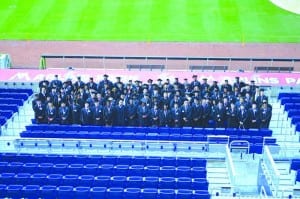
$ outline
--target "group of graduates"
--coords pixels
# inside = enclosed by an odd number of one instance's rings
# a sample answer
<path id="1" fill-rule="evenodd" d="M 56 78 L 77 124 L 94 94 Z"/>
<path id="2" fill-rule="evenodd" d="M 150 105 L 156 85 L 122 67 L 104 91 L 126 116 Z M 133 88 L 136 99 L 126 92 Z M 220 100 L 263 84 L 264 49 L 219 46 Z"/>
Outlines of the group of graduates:
<path id="1" fill-rule="evenodd" d="M 122 82 L 120 77 L 117 77 L 115 82 L 112 82 L 106 73 L 100 83 L 95 83 L 92 77 L 87 82 L 83 82 L 79 76 L 74 83 L 69 79 L 64 82 L 60 81 L 57 74 L 51 82 L 44 78 L 39 84 L 40 92 L 36 95 L 32 103 L 32 107 L 35 113 L 35 119 L 37 123 L 78 124 L 84 125 L 117 126 L 138 126 L 145 127 L 149 126 L 160 127 L 181 127 L 185 126 L 200 127 L 237 128 L 268 128 L 272 114 L 272 108 L 268 102 L 268 97 L 264 94 L 264 90 L 259 88 L 253 80 L 249 85 L 239 80 L 239 76 L 235 78 L 235 82 L 230 85 L 227 79 L 221 86 L 216 80 L 210 85 L 205 78 L 200 82 L 197 75 L 193 75 L 193 79 L 190 83 L 187 78 L 181 83 L 177 77 L 172 84 L 168 78 L 164 83 L 160 78 L 155 84 L 151 78 L 145 84 L 137 79 L 134 83 L 131 79 L 126 83 Z"/>

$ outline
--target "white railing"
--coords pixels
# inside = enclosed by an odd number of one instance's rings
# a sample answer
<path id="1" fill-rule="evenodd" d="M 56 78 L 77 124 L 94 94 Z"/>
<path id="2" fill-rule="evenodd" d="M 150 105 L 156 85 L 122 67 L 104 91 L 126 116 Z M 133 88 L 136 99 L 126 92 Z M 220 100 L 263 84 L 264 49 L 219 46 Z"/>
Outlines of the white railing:
<path id="1" fill-rule="evenodd" d="M 235 169 L 232 157 L 228 145 L 225 146 L 226 156 L 226 161 L 227 167 L 229 171 L 229 176 L 231 185 L 234 187 L 235 185 L 236 172 Z"/>

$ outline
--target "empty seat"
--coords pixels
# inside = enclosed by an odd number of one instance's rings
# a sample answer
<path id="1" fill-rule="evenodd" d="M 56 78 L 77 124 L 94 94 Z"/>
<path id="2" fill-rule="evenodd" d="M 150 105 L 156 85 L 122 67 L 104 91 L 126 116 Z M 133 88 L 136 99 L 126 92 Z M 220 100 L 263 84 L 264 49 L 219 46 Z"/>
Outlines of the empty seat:
<path id="1" fill-rule="evenodd" d="M 143 187 L 146 188 L 158 188 L 159 180 L 159 178 L 154 176 L 149 176 L 144 178 Z"/>
<path id="2" fill-rule="evenodd" d="M 191 167 L 185 166 L 178 166 L 176 172 L 176 177 L 191 177 Z"/>
<path id="3" fill-rule="evenodd" d="M 160 176 L 163 177 L 171 177 L 176 175 L 176 167 L 172 166 L 162 166 L 160 169 Z"/>
<path id="4" fill-rule="evenodd" d="M 132 199 L 136 199 L 140 198 L 141 189 L 139 188 L 127 188 L 126 190 L 125 188 L 124 194 L 124 198 Z"/>
<path id="5" fill-rule="evenodd" d="M 69 186 L 77 186 L 78 179 L 78 175 L 70 174 L 68 175 L 64 175 L 62 179 L 62 185 Z"/>
<path id="6" fill-rule="evenodd" d="M 118 199 L 123 198 L 123 188 L 119 187 L 112 187 L 108 189 L 107 190 L 107 198 L 112 199 Z"/>
<path id="7" fill-rule="evenodd" d="M 173 189 L 159 189 L 159 194 L 160 198 L 167 199 L 174 199 L 175 197 L 175 190 Z"/>
<path id="8" fill-rule="evenodd" d="M 5 198 L 6 196 L 6 185 L 4 184 L 0 184 L 0 196 L 1 198 Z"/>
<path id="9" fill-rule="evenodd" d="M 31 178 L 32 185 L 33 184 L 42 185 L 46 185 L 47 183 L 47 174 L 43 173 L 33 173 L 30 178 Z"/>
<path id="10" fill-rule="evenodd" d="M 94 180 L 94 186 L 99 187 L 108 187 L 110 183 L 110 176 L 96 176 Z"/>
<path id="11" fill-rule="evenodd" d="M 58 186 L 57 189 L 58 194 L 58 198 L 63 198 L 68 199 L 74 197 L 73 186 Z"/>
<path id="12" fill-rule="evenodd" d="M 54 166 L 54 164 L 52 163 L 40 163 L 36 169 L 37 169 L 36 172 L 45 173 L 51 173 Z"/>
<path id="13" fill-rule="evenodd" d="M 146 199 L 153 199 L 157 198 L 158 194 L 158 189 L 156 188 L 144 188 L 141 194 L 141 198 Z"/>
<path id="14" fill-rule="evenodd" d="M 177 189 L 191 189 L 192 183 L 192 178 L 186 177 L 179 177 L 177 180 L 177 186 L 176 184 Z"/>
<path id="15" fill-rule="evenodd" d="M 192 182 L 192 188 L 194 189 L 207 190 L 208 188 L 208 183 L 206 179 L 204 178 L 194 178 Z"/>
<path id="16" fill-rule="evenodd" d="M 69 165 L 67 164 L 55 164 L 52 169 L 53 174 L 54 173 L 61 174 L 66 174 L 66 173 L 68 169 L 67 169 Z"/>
<path id="17" fill-rule="evenodd" d="M 61 185 L 62 180 L 63 176 L 64 175 L 58 174 L 49 174 L 47 177 L 47 182 L 49 185 L 53 185 L 57 186 Z"/>
<path id="18" fill-rule="evenodd" d="M 22 172 L 23 164 L 22 162 L 11 162 L 9 165 L 8 169 L 7 167 L 8 171 L 9 172 L 17 173 Z"/>
<path id="19" fill-rule="evenodd" d="M 195 190 L 193 194 L 193 199 L 210 199 L 211 197 L 207 190 Z"/>
<path id="20" fill-rule="evenodd" d="M 23 166 L 23 172 L 34 173 L 38 170 L 35 169 L 40 165 L 37 163 L 25 163 Z"/>
<path id="21" fill-rule="evenodd" d="M 129 175 L 138 176 L 143 176 L 144 170 L 144 166 L 142 165 L 132 165 L 129 167 L 129 171 L 127 171 L 131 174 Z"/>
<path id="22" fill-rule="evenodd" d="M 17 173 L 15 176 L 15 183 L 23 185 L 27 185 L 25 184 L 28 183 L 30 179 L 31 175 L 30 173 Z"/>
<path id="23" fill-rule="evenodd" d="M 192 167 L 191 170 L 191 177 L 194 178 L 199 178 L 201 177 L 206 178 L 206 174 L 207 172 L 205 167 Z"/>
<path id="24" fill-rule="evenodd" d="M 89 186 L 89 187 L 93 186 L 94 182 L 94 176 L 92 175 L 82 175 L 78 177 L 79 181 L 80 181 L 80 185 L 83 186 Z"/>
<path id="25" fill-rule="evenodd" d="M 6 197 L 11 198 L 21 198 L 22 196 L 22 190 L 23 186 L 21 185 L 11 184 L 13 185 L 8 185 L 6 188 Z"/>
<path id="26" fill-rule="evenodd" d="M 88 164 L 84 165 L 84 169 L 80 172 L 83 174 L 88 175 L 96 175 L 100 174 L 97 172 L 99 172 L 99 168 L 98 164 Z"/>
<path id="27" fill-rule="evenodd" d="M 23 196 L 24 198 L 28 198 L 32 199 L 39 198 L 40 196 L 40 186 L 36 185 L 27 185 L 22 188 Z"/>
<path id="28" fill-rule="evenodd" d="M 113 174 L 114 165 L 112 164 L 103 164 L 99 167 L 100 171 L 99 169 L 99 174 L 103 175 L 107 175 L 112 176 Z"/>
<path id="29" fill-rule="evenodd" d="M 15 174 L 16 173 L 0 173 L 0 183 L 3 184 L 13 184 L 15 180 L 14 178 Z"/>
<path id="30" fill-rule="evenodd" d="M 127 176 L 128 174 L 129 165 L 116 165 L 114 169 L 114 175 L 118 175 Z"/>
<path id="31" fill-rule="evenodd" d="M 182 157 L 178 157 L 176 160 L 176 165 L 179 166 L 189 166 L 190 168 L 191 164 L 191 158 Z"/>
<path id="32" fill-rule="evenodd" d="M 158 157 L 151 156 L 147 157 L 147 165 L 158 165 L 159 166 L 161 162 L 161 158 L 159 157 Z"/>
<path id="33" fill-rule="evenodd" d="M 0 173 L 5 172 L 7 172 L 7 168 L 9 163 L 7 162 L 0 162 Z"/>
<path id="34" fill-rule="evenodd" d="M 80 175 L 83 169 L 83 164 L 70 164 L 64 173 L 67 174 L 76 174 Z"/>
<path id="35" fill-rule="evenodd" d="M 106 187 L 92 187 L 90 191 L 90 195 L 91 199 L 98 199 L 102 198 L 100 199 L 104 198 L 102 199 L 106 198 Z"/>
<path id="36" fill-rule="evenodd" d="M 189 189 L 178 189 L 177 193 L 176 194 L 176 198 L 179 199 L 191 199 L 193 194 L 193 191 Z"/>
<path id="37" fill-rule="evenodd" d="M 133 188 L 142 187 L 143 181 L 143 177 L 139 176 L 129 176 L 127 179 L 127 183 L 126 187 L 131 188 Z"/>
<path id="38" fill-rule="evenodd" d="M 124 186 L 126 182 L 126 176 L 113 176 L 111 179 L 110 183 L 110 187 L 124 187 Z"/>
<path id="39" fill-rule="evenodd" d="M 161 159 L 161 165 L 164 166 L 176 166 L 176 158 L 174 157 L 164 157 L 162 158 Z"/>
<path id="40" fill-rule="evenodd" d="M 162 189 L 175 189 L 176 187 L 175 178 L 173 177 L 163 177 L 159 179 L 159 188 Z"/>
<path id="41" fill-rule="evenodd" d="M 74 190 L 75 194 L 75 198 L 78 199 L 89 198 L 90 196 L 90 187 L 80 186 L 79 187 L 75 187 Z"/>

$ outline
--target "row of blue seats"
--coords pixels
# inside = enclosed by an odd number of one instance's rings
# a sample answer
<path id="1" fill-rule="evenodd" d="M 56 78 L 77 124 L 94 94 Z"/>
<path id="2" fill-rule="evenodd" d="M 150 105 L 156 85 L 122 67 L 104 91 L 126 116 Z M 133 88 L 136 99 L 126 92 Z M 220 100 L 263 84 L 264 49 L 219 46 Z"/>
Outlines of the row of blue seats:
<path id="1" fill-rule="evenodd" d="M 149 176 L 172 177 L 190 177 L 194 178 L 198 177 L 206 177 L 207 172 L 205 167 L 174 166 L 169 163 L 165 166 L 149 165 L 122 165 L 104 164 L 100 165 L 96 164 L 85 164 L 87 165 L 79 164 L 64 164 L 42 163 L 28 163 L 14 162 L 10 163 L 6 162 L 0 162 L 0 172 L 18 173 L 22 172 L 31 173 L 57 173 L 65 175 L 69 174 L 80 175 L 120 175 L 127 176 L 131 175 L 135 176 Z"/>
<path id="2" fill-rule="evenodd" d="M 280 94 L 279 92 L 278 99 L 287 98 L 296 97 L 300 97 L 300 93 L 288 92 L 289 93 L 282 92 Z"/>
<path id="3" fill-rule="evenodd" d="M 298 109 L 299 111 L 300 107 L 300 103 L 286 103 L 284 106 L 284 111 L 288 111 L 292 109 Z"/>
<path id="4" fill-rule="evenodd" d="M 15 184 L 26 185 L 35 184 L 40 185 L 71 186 L 77 186 L 112 187 L 135 188 L 146 188 L 179 189 L 192 189 L 207 190 L 209 185 L 209 184 L 206 178 L 196 178 L 182 177 L 178 178 L 172 177 L 142 176 L 114 176 L 102 175 L 98 176 L 90 175 L 72 175 L 52 174 L 36 173 L 32 174 L 28 173 L 0 173 L 0 184 Z"/>
<path id="5" fill-rule="evenodd" d="M 31 131 L 38 131 L 36 130 L 45 131 L 77 131 L 100 132 L 129 132 L 152 133 L 161 133 L 184 134 L 193 134 L 216 135 L 238 135 L 261 136 L 272 136 L 272 130 L 268 129 L 245 129 L 223 128 L 196 128 L 188 127 L 178 128 L 156 127 L 126 127 L 116 126 L 112 127 L 100 126 L 92 126 L 70 125 L 59 125 L 55 124 L 51 125 L 45 124 L 34 124 L 26 126 L 26 130 Z"/>
<path id="6" fill-rule="evenodd" d="M 290 170 L 299 170 L 300 168 L 300 159 L 292 159 L 291 161 Z"/>
<path id="7" fill-rule="evenodd" d="M 18 112 L 18 108 L 19 106 L 15 104 L 0 104 L 0 110 L 3 111 L 7 111 Z"/>
<path id="8" fill-rule="evenodd" d="M 84 162 L 86 164 L 112 164 L 116 165 L 116 164 L 139 165 L 148 165 L 167 166 L 164 164 L 173 164 L 170 166 L 179 166 L 202 167 L 206 167 L 207 160 L 202 158 L 175 157 L 170 157 L 148 156 L 124 156 L 102 155 L 67 155 L 63 154 L 59 155 L 60 154 L 40 154 L 20 153 L 22 154 L 14 153 L 0 153 L 0 160 L 6 162 L 12 162 L 33 163 L 31 162 L 38 163 L 44 163 L 46 162 L 56 164 L 62 164 L 60 163 L 69 164 L 80 164 Z"/>
<path id="9" fill-rule="evenodd" d="M 0 88 L 0 93 L 25 93 L 29 95 L 29 96 L 33 94 L 33 90 L 32 89 L 28 89 L 14 88 Z"/>
<path id="10" fill-rule="evenodd" d="M 287 111 L 288 113 L 288 117 L 292 118 L 296 116 L 300 116 L 300 114 L 299 109 L 291 109 Z"/>
<path id="11" fill-rule="evenodd" d="M 0 98 L 7 98 L 20 99 L 26 101 L 29 97 L 30 95 L 26 93 L 0 93 Z"/>
<path id="12" fill-rule="evenodd" d="M 55 186 L 47 185 L 43 186 L 33 185 L 28 185 L 24 186 L 15 184 L 13 185 L 8 185 L 0 184 L 0 198 L 26 198 L 35 199 L 39 198 L 50 199 L 57 198 L 62 199 L 66 198 L 87 199 L 210 199 L 211 197 L 207 190 L 201 190 L 179 189 L 178 190 L 172 189 L 165 189 L 147 188 L 143 189 L 137 188 L 130 188 L 126 189 L 119 187 L 113 187 L 109 188 L 105 187 L 89 187 L 81 186 L 77 187 L 69 186 Z"/>
<path id="13" fill-rule="evenodd" d="M 41 138 L 64 138 L 87 139 L 106 139 L 129 140 L 156 140 L 187 141 L 208 141 L 208 139 L 212 142 L 217 141 L 215 142 L 221 141 L 221 137 L 214 138 L 208 136 L 216 134 L 207 134 L 209 135 L 201 134 L 187 134 L 165 133 L 144 133 L 122 132 L 98 132 L 78 131 L 80 132 L 74 131 L 24 131 L 20 133 L 20 137 Z M 264 143 L 264 137 L 260 136 L 240 135 L 242 136 L 236 135 L 229 135 L 229 141 L 240 140 L 245 140 L 251 143 Z M 268 139 L 265 139 L 265 143 L 267 144 L 276 142 L 276 139 L 268 137 Z M 224 138 L 224 142 L 226 142 L 228 138 Z M 202 131 L 207 133 L 209 131 Z M 219 135 L 224 135 L 223 133 Z"/>
<path id="14" fill-rule="evenodd" d="M 12 117 L 13 113 L 13 111 L 9 110 L 1 110 L 0 108 L 0 126 L 4 125 L 6 123 L 8 119 Z"/>
<path id="15" fill-rule="evenodd" d="M 19 106 L 22 106 L 24 102 L 24 100 L 22 99 L 17 99 L 11 98 L 7 97 L 9 98 L 0 98 L 0 104 L 15 104 Z"/>
<path id="16" fill-rule="evenodd" d="M 300 97 L 284 97 L 286 98 L 281 98 L 280 101 L 281 105 L 284 105 L 288 103 L 300 103 Z"/>

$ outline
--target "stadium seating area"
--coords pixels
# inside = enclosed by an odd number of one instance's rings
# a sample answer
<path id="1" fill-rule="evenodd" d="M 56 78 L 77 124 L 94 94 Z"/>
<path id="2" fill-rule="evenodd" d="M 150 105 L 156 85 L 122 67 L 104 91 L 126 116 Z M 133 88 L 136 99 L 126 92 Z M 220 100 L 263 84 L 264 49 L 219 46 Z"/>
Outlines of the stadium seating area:
<path id="1" fill-rule="evenodd" d="M 13 115 L 14 113 L 18 112 L 19 109 L 23 104 L 28 98 L 28 97 L 32 95 L 33 93 L 32 89 L 12 89 L 0 88 L 0 126 L 4 125 L 8 119 L 10 119 Z"/>
<path id="2" fill-rule="evenodd" d="M 98 155 L 90 156 L 35 154 L 22 154 L 2 153 L 0 167 L 0 197 L 51 198 L 64 198 L 68 197 L 83 198 L 105 198 L 109 199 L 132 198 L 147 198 L 151 199 L 160 198 L 175 198 L 182 199 L 186 198 L 193 199 L 207 199 L 211 197 L 208 191 L 208 182 L 206 178 L 206 159 L 196 158 L 145 157 L 145 156 L 136 157 L 126 156 L 104 156 Z"/>
<path id="3" fill-rule="evenodd" d="M 285 106 L 284 107 L 284 111 L 287 111 L 287 114 L 290 119 L 291 117 L 291 120 L 292 124 L 296 126 L 296 131 L 300 131 L 300 111 L 299 113 L 300 105 L 300 93 L 280 93 L 278 97 L 278 98 L 280 101 L 281 105 Z"/>

